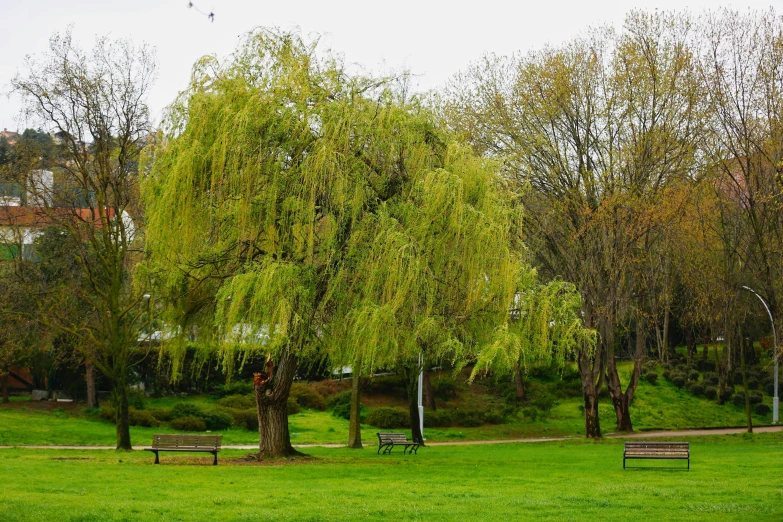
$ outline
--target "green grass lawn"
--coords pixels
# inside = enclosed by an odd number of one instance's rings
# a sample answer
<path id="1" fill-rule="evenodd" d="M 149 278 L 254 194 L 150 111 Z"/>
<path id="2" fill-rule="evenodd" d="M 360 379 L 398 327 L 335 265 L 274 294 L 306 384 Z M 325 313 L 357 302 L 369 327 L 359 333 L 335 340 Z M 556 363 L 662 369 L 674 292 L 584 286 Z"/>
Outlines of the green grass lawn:
<path id="1" fill-rule="evenodd" d="M 218 467 L 211 466 L 211 456 L 161 454 L 162 464 L 155 467 L 152 455 L 146 452 L 80 451 L 14 449 L 0 450 L 0 518 L 5 521 L 172 520 L 652 520 L 718 520 L 759 521 L 783 519 L 783 437 L 773 434 L 691 438 L 691 472 L 682 471 L 685 462 L 635 462 L 655 468 L 622 471 L 622 442 L 609 440 L 422 448 L 416 456 L 377 456 L 373 447 L 362 450 L 315 448 L 307 450 L 315 459 L 267 464 L 233 465 L 243 452 L 223 451 Z M 680 469 L 660 469 L 662 465 Z"/>

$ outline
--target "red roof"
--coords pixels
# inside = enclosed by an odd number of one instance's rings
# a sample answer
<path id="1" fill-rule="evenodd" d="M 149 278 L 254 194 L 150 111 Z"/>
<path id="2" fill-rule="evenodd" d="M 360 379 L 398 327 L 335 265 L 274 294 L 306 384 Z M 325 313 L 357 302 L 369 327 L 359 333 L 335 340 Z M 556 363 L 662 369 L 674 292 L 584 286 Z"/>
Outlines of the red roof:
<path id="1" fill-rule="evenodd" d="M 100 215 L 97 209 L 73 208 L 53 208 L 18 206 L 2 206 L 0 209 L 0 226 L 45 227 L 66 219 L 80 220 L 86 222 L 90 221 L 91 215 L 95 226 L 101 227 Z M 112 219 L 115 213 L 113 208 L 108 208 L 106 213 L 108 218 Z"/>

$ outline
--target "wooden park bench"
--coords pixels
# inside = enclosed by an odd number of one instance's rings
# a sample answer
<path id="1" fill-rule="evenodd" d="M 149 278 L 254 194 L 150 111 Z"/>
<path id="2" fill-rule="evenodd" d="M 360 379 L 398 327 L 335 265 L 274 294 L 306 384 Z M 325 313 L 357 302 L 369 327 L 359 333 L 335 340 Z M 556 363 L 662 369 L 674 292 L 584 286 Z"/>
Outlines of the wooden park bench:
<path id="1" fill-rule="evenodd" d="M 213 465 L 217 465 L 217 453 L 220 451 L 222 442 L 222 435 L 201 435 L 179 434 L 157 434 L 153 436 L 153 441 L 151 447 L 144 449 L 155 453 L 155 464 L 159 464 L 159 457 L 158 453 L 162 451 L 183 452 L 204 452 L 214 454 L 214 460 Z"/>
<path id="2" fill-rule="evenodd" d="M 626 469 L 626 459 L 665 459 L 688 460 L 688 471 L 690 466 L 689 442 L 625 442 L 623 461 L 623 469 Z"/>
<path id="3" fill-rule="evenodd" d="M 404 433 L 388 433 L 378 432 L 379 444 L 378 452 L 379 454 L 382 448 L 384 454 L 391 453 L 394 446 L 404 446 L 404 455 L 407 451 L 408 454 L 417 453 L 420 443 L 414 441 L 408 440 Z"/>

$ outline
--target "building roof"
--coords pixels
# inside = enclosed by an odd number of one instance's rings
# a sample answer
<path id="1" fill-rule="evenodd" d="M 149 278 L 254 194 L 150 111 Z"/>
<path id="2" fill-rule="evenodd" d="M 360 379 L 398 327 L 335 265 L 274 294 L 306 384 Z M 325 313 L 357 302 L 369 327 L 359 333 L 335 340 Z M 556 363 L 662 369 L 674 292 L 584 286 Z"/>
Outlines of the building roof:
<path id="1" fill-rule="evenodd" d="M 53 208 L 18 206 L 0 206 L 0 226 L 11 226 L 30 227 L 35 228 L 48 226 L 66 219 L 77 219 L 86 222 L 90 221 L 91 215 L 95 226 L 101 227 L 100 216 L 97 209 L 77 208 Z M 109 219 L 113 219 L 115 213 L 113 208 L 108 208 L 107 214 Z"/>

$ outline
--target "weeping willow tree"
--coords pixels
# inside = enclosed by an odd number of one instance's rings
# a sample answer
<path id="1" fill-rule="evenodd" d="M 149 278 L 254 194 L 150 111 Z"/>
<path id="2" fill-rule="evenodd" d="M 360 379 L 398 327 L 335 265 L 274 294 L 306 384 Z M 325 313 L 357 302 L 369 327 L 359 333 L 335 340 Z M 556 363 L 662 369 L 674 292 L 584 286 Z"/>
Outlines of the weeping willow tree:
<path id="1" fill-rule="evenodd" d="M 296 35 L 260 30 L 249 35 L 227 64 L 206 57 L 195 66 L 191 88 L 172 106 L 168 118 L 168 135 L 153 149 L 154 162 L 144 188 L 148 222 L 149 269 L 156 277 L 169 302 L 168 319 L 182 336 L 198 343 L 204 353 L 216 353 L 228 371 L 247 354 L 262 353 L 269 357 L 268 373 L 256 377 L 260 456 L 282 456 L 296 453 L 290 444 L 285 404 L 297 366 L 301 360 L 328 354 L 333 322 L 344 306 L 348 266 L 365 267 L 351 257 L 362 254 L 363 242 L 369 240 L 367 220 L 382 223 L 386 203 L 409 196 L 421 175 L 443 167 L 448 150 L 425 114 L 406 94 L 398 79 L 350 75 L 339 59 L 327 53 L 316 55 L 316 44 L 306 44 Z M 184 341 L 169 343 L 174 362 L 184 354 Z"/>

